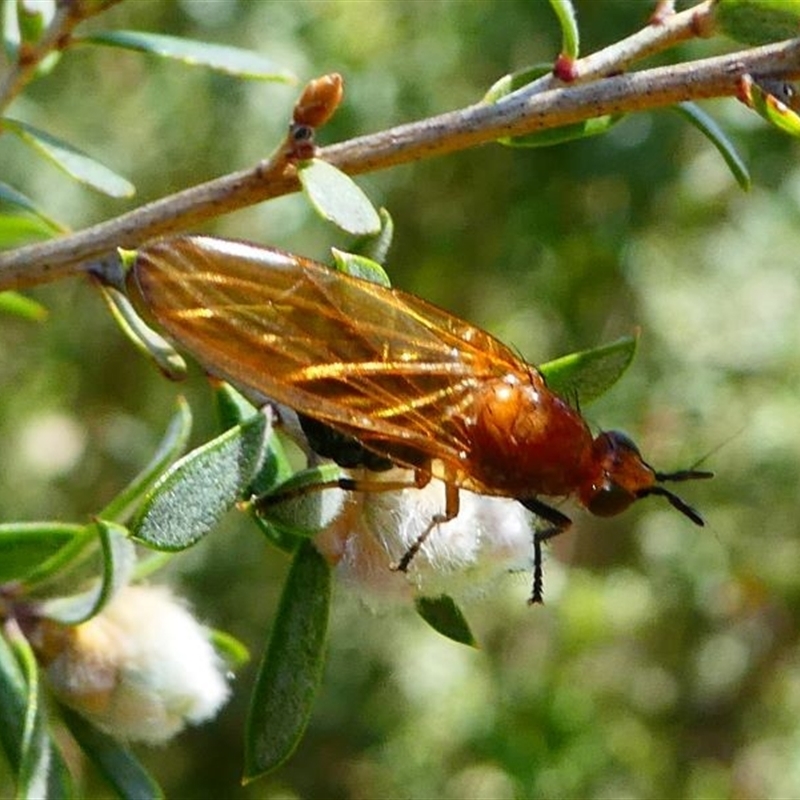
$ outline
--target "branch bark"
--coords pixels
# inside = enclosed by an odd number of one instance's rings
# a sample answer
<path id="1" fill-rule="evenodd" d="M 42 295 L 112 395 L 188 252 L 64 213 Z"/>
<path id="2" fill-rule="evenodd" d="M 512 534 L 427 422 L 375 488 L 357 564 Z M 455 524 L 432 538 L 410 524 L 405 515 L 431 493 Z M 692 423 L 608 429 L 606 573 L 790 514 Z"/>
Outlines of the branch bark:
<path id="1" fill-rule="evenodd" d="M 654 52 L 656 35 L 662 48 L 688 36 L 689 24 L 697 25 L 697 6 L 690 21 L 684 13 L 675 15 L 672 29 L 662 25 L 654 34 L 637 34 L 612 47 L 619 48 L 616 62 L 604 50 L 575 63 L 580 80 L 566 85 L 548 77 L 491 104 L 483 103 L 342 142 L 319 150 L 318 155 L 349 174 L 364 173 L 482 145 L 507 136 L 517 136 L 574 123 L 606 114 L 622 114 L 662 108 L 684 101 L 735 96 L 745 75 L 785 82 L 800 77 L 800 38 L 716 57 L 681 64 L 598 78 L 620 61 Z M 108 257 L 117 247 L 133 248 L 146 239 L 191 228 L 203 221 L 262 201 L 297 191 L 299 184 L 295 167 L 283 157 L 281 148 L 274 157 L 247 170 L 233 173 L 168 196 L 118 217 L 64 237 L 0 254 L 0 290 L 17 289 L 60 279 L 89 270 L 92 262 Z M 638 35 L 638 47 L 630 46 Z M 585 70 L 585 61 L 594 66 Z"/>

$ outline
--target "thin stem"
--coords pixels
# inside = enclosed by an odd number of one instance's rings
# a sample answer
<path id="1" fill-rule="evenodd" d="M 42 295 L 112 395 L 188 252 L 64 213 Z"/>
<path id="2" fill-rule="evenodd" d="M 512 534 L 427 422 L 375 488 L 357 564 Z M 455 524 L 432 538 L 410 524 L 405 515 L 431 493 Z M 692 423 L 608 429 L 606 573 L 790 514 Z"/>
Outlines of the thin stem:
<path id="1" fill-rule="evenodd" d="M 705 0 L 697 5 L 682 12 L 658 16 L 659 22 L 653 22 L 630 36 L 576 61 L 571 67 L 572 77 L 569 86 L 621 73 L 638 61 L 668 49 L 681 42 L 706 34 L 712 28 L 711 15 L 714 0 Z M 550 73 L 521 88 L 515 94 L 521 97 L 566 85 Z"/>
<path id="2" fill-rule="evenodd" d="M 523 135 L 608 114 L 620 114 L 665 107 L 679 102 L 736 95 L 745 74 L 785 81 L 800 77 L 800 40 L 792 40 L 713 58 L 610 77 L 578 85 L 571 84 L 536 93 L 516 92 L 493 104 L 479 103 L 462 109 L 346 141 L 320 150 L 318 155 L 348 173 L 359 174 L 474 147 L 503 137 Z M 69 236 L 0 254 L 0 289 L 19 288 L 52 281 L 87 270 L 89 262 L 105 257 L 117 247 L 134 247 L 149 238 L 189 228 L 203 221 L 275 197 L 299 190 L 296 168 L 281 158 L 193 187 Z"/>
<path id="3" fill-rule="evenodd" d="M 44 59 L 51 53 L 62 49 L 68 44 L 71 33 L 78 24 L 89 17 L 100 13 L 120 0 L 107 0 L 103 3 L 83 3 L 76 0 L 62 0 L 57 5 L 53 16 L 39 40 L 34 44 L 22 43 L 15 62 L 7 71 L 0 82 L 0 108 L 6 108 L 12 101 L 36 75 L 36 70 Z"/>

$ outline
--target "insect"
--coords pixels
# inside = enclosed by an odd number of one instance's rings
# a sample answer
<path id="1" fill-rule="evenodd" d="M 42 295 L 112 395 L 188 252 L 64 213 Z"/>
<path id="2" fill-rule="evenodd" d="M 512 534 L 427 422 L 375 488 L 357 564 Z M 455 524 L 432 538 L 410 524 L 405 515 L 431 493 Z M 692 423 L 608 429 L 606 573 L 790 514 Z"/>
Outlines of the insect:
<path id="1" fill-rule="evenodd" d="M 394 568 L 405 570 L 432 528 L 458 515 L 459 487 L 481 494 L 513 497 L 547 523 L 533 536 L 534 570 L 531 603 L 542 603 L 542 542 L 570 527 L 571 519 L 540 498 L 574 496 L 592 515 L 616 516 L 641 497 L 661 495 L 696 525 L 704 525 L 702 517 L 662 483 L 711 477 L 711 473 L 691 469 L 670 473 L 658 472 L 645 462 L 631 439 L 618 431 L 605 431 L 594 437 L 579 411 L 549 389 L 542 375 L 491 335 L 410 294 L 346 275 L 295 255 L 242 242 L 199 236 L 174 236 L 141 246 L 126 279 L 132 298 L 137 294 L 162 328 L 214 375 L 263 395 L 337 431 L 383 462 L 412 469 L 419 487 L 435 477 L 447 485 L 445 507 Z M 392 488 L 386 485 L 341 479 L 336 485 L 346 489 Z"/>

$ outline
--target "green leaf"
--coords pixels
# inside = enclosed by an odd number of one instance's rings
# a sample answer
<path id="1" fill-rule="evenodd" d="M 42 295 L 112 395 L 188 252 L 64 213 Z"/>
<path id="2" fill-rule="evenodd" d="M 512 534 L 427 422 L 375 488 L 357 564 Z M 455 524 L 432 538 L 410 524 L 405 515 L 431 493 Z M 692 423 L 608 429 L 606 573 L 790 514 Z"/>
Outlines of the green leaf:
<path id="1" fill-rule="evenodd" d="M 259 529 L 271 544 L 279 550 L 289 555 L 294 555 L 300 544 L 308 536 L 297 536 L 292 529 L 287 528 L 259 516 L 253 512 L 252 518 Z"/>
<path id="2" fill-rule="evenodd" d="M 460 609 L 452 598 L 446 595 L 435 597 L 418 597 L 415 601 L 415 606 L 418 613 L 434 630 L 446 637 L 458 643 L 473 647 L 478 646 L 466 619 Z"/>
<path id="3" fill-rule="evenodd" d="M 796 137 L 800 135 L 800 116 L 774 95 L 757 83 L 751 80 L 748 84 L 748 94 L 753 109 L 763 118 L 783 132 Z"/>
<path id="4" fill-rule="evenodd" d="M 636 337 L 622 337 L 614 342 L 594 349 L 577 352 L 543 364 L 539 368 L 553 391 L 568 400 L 576 400 L 581 404 L 588 403 L 605 393 L 624 373 L 634 358 L 637 342 Z"/>
<path id="5" fill-rule="evenodd" d="M 248 495 L 259 495 L 270 491 L 278 484 L 288 479 L 295 471 L 289 459 L 279 436 L 272 436 L 263 463 L 246 491 Z M 226 382 L 216 381 L 214 395 L 218 418 L 223 431 L 250 419 L 261 412 L 236 389 Z"/>
<path id="6" fill-rule="evenodd" d="M 576 123 L 521 136 L 513 137 L 504 137 L 496 141 L 506 146 L 528 148 L 547 147 L 606 133 L 622 119 L 624 115 L 604 115 Z"/>
<path id="7" fill-rule="evenodd" d="M 51 558 L 77 537 L 82 537 L 84 533 L 84 526 L 55 522 L 31 522 L 0 524 L 0 583 L 24 580 L 27 575 Z"/>
<path id="8" fill-rule="evenodd" d="M 365 194 L 350 177 L 332 165 L 320 159 L 311 159 L 300 164 L 298 170 L 300 180 L 304 191 L 312 205 L 322 217 L 347 232 L 356 235 L 370 235 L 378 233 L 382 227 L 380 217 Z"/>
<path id="9" fill-rule="evenodd" d="M 5 250 L 31 243 L 53 239 L 53 232 L 51 228 L 39 219 L 30 216 L 5 213 L 0 215 L 0 249 Z"/>
<path id="10" fill-rule="evenodd" d="M 47 214 L 39 205 L 22 193 L 4 182 L 0 181 L 0 202 L 9 205 L 22 209 L 36 216 L 55 233 L 64 233 L 68 231 L 68 227 L 59 222 Z"/>
<path id="11" fill-rule="evenodd" d="M 0 313 L 5 313 L 35 322 L 41 321 L 47 317 L 48 313 L 47 309 L 39 303 L 17 292 L 11 291 L 0 292 Z"/>
<path id="12" fill-rule="evenodd" d="M 501 137 L 497 142 L 506 146 L 531 148 L 552 146 L 566 142 L 606 133 L 623 118 L 623 115 L 604 115 L 579 122 L 515 137 Z M 547 64 L 537 64 L 504 76 L 491 86 L 483 98 L 483 102 L 496 103 L 504 97 L 524 87 L 546 74 L 552 72 L 552 66 Z"/>
<path id="13" fill-rule="evenodd" d="M 93 524 L 80 527 L 72 539 L 51 556 L 25 575 L 23 583 L 26 593 L 31 594 L 35 590 L 38 595 L 64 594 L 63 586 L 73 586 L 87 578 L 94 578 L 103 565 L 95 562 L 102 549 L 98 534 L 98 530 Z M 35 523 L 41 525 L 53 525 L 53 523 Z"/>
<path id="14" fill-rule="evenodd" d="M 50 739 L 38 697 L 38 671 L 33 652 L 14 624 L 7 622 L 0 637 L 0 742 L 11 767 L 18 777 L 16 797 L 72 798 L 76 796 L 71 777 L 61 754 Z"/>
<path id="15" fill-rule="evenodd" d="M 295 83 L 297 79 L 291 72 L 277 66 L 272 60 L 252 51 L 239 48 L 186 39 L 181 37 L 127 30 L 114 30 L 76 37 L 76 42 L 116 47 L 155 55 L 176 60 L 189 65 L 198 65 L 239 77 L 254 79 Z"/>
<path id="16" fill-rule="evenodd" d="M 146 553 L 140 554 L 133 572 L 131 583 L 140 583 L 146 581 L 149 577 L 162 569 L 171 561 L 175 554 L 168 552 L 150 550 Z"/>
<path id="17" fill-rule="evenodd" d="M 19 772 L 22 756 L 24 726 L 26 709 L 28 705 L 28 691 L 26 681 L 20 665 L 5 635 L 0 634 L 0 741 L 8 761 L 15 772 Z"/>
<path id="18" fill-rule="evenodd" d="M 222 517 L 245 491 L 263 463 L 271 431 L 266 415 L 262 413 L 217 437 L 186 455 L 159 479 L 147 496 L 132 524 L 133 535 L 135 539 L 156 549 L 172 551 L 188 548 L 216 526 Z"/>
<path id="19" fill-rule="evenodd" d="M 262 466 L 248 488 L 248 495 L 259 495 L 268 493 L 277 485 L 288 479 L 293 474 L 294 469 L 285 451 L 279 435 L 273 435 L 270 440 L 268 450 Z M 220 381 L 216 384 L 214 394 L 218 418 L 224 430 L 243 422 L 259 412 L 243 395 L 228 383 Z M 258 528 L 265 534 L 271 543 L 287 553 L 293 553 L 297 546 L 297 538 L 260 517 L 251 507 L 251 515 Z"/>
<path id="20" fill-rule="evenodd" d="M 304 537 L 314 536 L 329 525 L 341 512 L 346 492 L 335 487 L 317 488 L 320 484 L 335 482 L 341 476 L 341 469 L 335 464 L 325 464 L 319 466 L 299 471 L 269 492 L 258 497 L 253 503 L 253 507 L 258 517 L 271 524 L 295 536 Z"/>
<path id="21" fill-rule="evenodd" d="M 215 629 L 210 631 L 210 640 L 212 645 L 216 651 L 231 669 L 239 669 L 248 663 L 251 657 L 248 648 L 238 639 L 229 633 Z"/>
<path id="22" fill-rule="evenodd" d="M 713 17 L 720 32 L 739 42 L 752 45 L 759 45 L 794 38 L 800 35 L 800 0 L 718 0 L 712 8 Z"/>
<path id="23" fill-rule="evenodd" d="M 574 60 L 578 58 L 579 52 L 579 30 L 577 24 L 576 13 L 571 0 L 550 0 L 550 3 L 559 21 L 562 32 L 562 42 L 561 53 Z"/>
<path id="24" fill-rule="evenodd" d="M 64 624 L 75 625 L 84 622 L 99 613 L 117 592 L 121 588 L 129 583 L 136 563 L 135 549 L 125 528 L 115 523 L 97 519 L 92 525 L 96 530 L 103 556 L 103 570 L 101 578 L 92 588 L 79 594 L 51 599 L 41 603 L 38 611 L 40 615 Z"/>
<path id="25" fill-rule="evenodd" d="M 178 410 L 170 421 L 166 431 L 151 460 L 143 470 L 97 515 L 99 518 L 121 522 L 128 518 L 134 506 L 138 504 L 168 466 L 175 461 L 186 448 L 192 427 L 191 409 L 183 397 L 177 397 Z"/>
<path id="26" fill-rule="evenodd" d="M 394 228 L 393 220 L 388 210 L 382 207 L 378 211 L 381 224 L 381 228 L 378 233 L 365 235 L 356 239 L 348 250 L 352 253 L 364 256 L 380 264 L 384 264 L 393 240 Z"/>
<path id="27" fill-rule="evenodd" d="M 482 102 L 491 104 L 496 103 L 506 96 L 528 85 L 539 78 L 552 72 L 552 65 L 547 63 L 538 63 L 503 76 L 492 85 L 483 97 Z"/>
<path id="28" fill-rule="evenodd" d="M 380 264 L 364 256 L 342 251 L 336 248 L 331 248 L 336 270 L 355 277 L 375 283 L 386 288 L 390 287 L 390 279 Z"/>
<path id="29" fill-rule="evenodd" d="M 46 720 L 42 711 L 39 681 L 39 672 L 35 656 L 29 644 L 20 633 L 12 639 L 11 643 L 18 662 L 22 668 L 25 683 L 27 687 L 17 789 L 17 795 L 24 798 L 42 796 L 48 783 L 48 775 L 51 756 L 54 746 L 48 734 Z"/>
<path id="30" fill-rule="evenodd" d="M 163 791 L 131 751 L 115 739 L 95 728 L 77 713 L 63 706 L 60 713 L 71 733 L 83 751 L 118 795 L 127 800 L 157 800 L 164 797 Z"/>
<path id="31" fill-rule="evenodd" d="M 20 46 L 23 41 L 28 46 L 37 44 L 44 29 L 51 21 L 56 9 L 56 0 L 45 0 L 35 3 L 23 0 L 6 0 L 3 4 L 3 13 L 2 26 L 5 51 L 10 62 L 16 62 L 19 57 Z M 52 50 L 36 65 L 34 76 L 38 78 L 48 74 L 60 60 L 61 52 Z"/>
<path id="32" fill-rule="evenodd" d="M 214 397 L 217 419 L 222 431 L 226 430 L 245 421 L 258 413 L 258 409 L 237 390 L 228 383 L 223 381 L 217 381 L 214 385 Z"/>
<path id="33" fill-rule="evenodd" d="M 292 464 L 279 437 L 273 436 L 270 442 L 264 462 L 248 488 L 249 496 L 258 495 L 271 491 L 278 485 L 289 478 L 295 472 L 295 468 Z"/>
<path id="34" fill-rule="evenodd" d="M 16 0 L 18 33 L 21 41 L 27 44 L 34 44 L 38 43 L 47 26 L 55 15 L 56 3 L 52 0 L 44 3 L 40 2 L 33 8 L 31 4 Z"/>
<path id="35" fill-rule="evenodd" d="M 100 192 L 112 197 L 131 197 L 136 190 L 131 183 L 81 151 L 49 134 L 26 123 L 9 118 L 2 118 L 2 129 L 15 135 L 53 162 L 57 167 L 78 181 Z"/>
<path id="36" fill-rule="evenodd" d="M 147 325 L 138 313 L 128 297 L 116 288 L 100 281 L 94 281 L 115 321 L 123 333 L 136 348 L 155 363 L 156 367 L 168 378 L 175 381 L 181 380 L 185 377 L 187 369 L 185 360 L 166 339 Z"/>
<path id="37" fill-rule="evenodd" d="M 749 190 L 751 185 L 751 179 L 747 166 L 725 133 L 712 117 L 692 102 L 684 102 L 673 107 L 706 136 L 718 150 L 727 164 L 742 189 Z"/>
<path id="38" fill-rule="evenodd" d="M 264 659 L 259 669 L 247 723 L 245 746 L 245 765 L 244 780 L 248 782 L 276 768 L 292 754 L 305 729 L 323 672 L 331 589 L 331 573 L 329 565 L 309 541 L 302 543 L 295 557 L 285 586 Z"/>

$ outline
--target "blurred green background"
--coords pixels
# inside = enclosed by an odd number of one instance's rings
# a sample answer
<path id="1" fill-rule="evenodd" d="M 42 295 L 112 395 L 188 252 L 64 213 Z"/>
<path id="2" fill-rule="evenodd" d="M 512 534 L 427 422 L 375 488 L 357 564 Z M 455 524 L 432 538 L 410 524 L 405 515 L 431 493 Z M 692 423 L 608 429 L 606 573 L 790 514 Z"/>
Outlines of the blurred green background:
<path id="1" fill-rule="evenodd" d="M 753 173 L 754 188 L 742 193 L 712 145 L 671 110 L 630 117 L 604 137 L 539 151 L 491 146 L 358 178 L 372 200 L 392 213 L 397 231 L 387 267 L 395 285 L 413 291 L 486 328 L 536 363 L 641 330 L 639 355 L 622 382 L 584 412 L 595 427 L 624 427 L 660 469 L 683 468 L 704 457 L 717 480 L 685 487 L 682 494 L 707 517 L 699 530 L 659 500 L 640 503 L 623 516 L 603 522 L 576 510 L 574 530 L 554 541 L 546 556 L 547 605 L 527 608 L 528 576 L 508 576 L 465 609 L 483 648 L 469 651 L 438 636 L 406 608 L 374 614 L 341 586 L 335 597 L 326 676 L 306 736 L 292 760 L 268 778 L 241 788 L 242 728 L 254 664 L 235 678 L 235 697 L 215 722 L 187 732 L 165 749 L 138 751 L 172 797 L 313 798 L 800 797 L 800 540 L 798 536 L 800 436 L 800 279 L 800 175 L 797 146 L 733 100 L 705 105 L 738 145 Z M 92 22 L 90 28 L 135 28 L 242 46 L 270 55 L 304 79 L 339 71 L 347 82 L 344 105 L 319 137 L 327 144 L 469 104 L 506 72 L 555 57 L 561 37 L 548 3 L 525 0 L 432 2 L 128 0 Z M 148 459 L 180 392 L 190 397 L 199 443 L 214 430 L 210 393 L 198 369 L 183 387 L 169 384 L 124 341 L 93 290 L 72 279 L 33 292 L 52 312 L 39 326 L 5 316 L 0 329 L 0 514 L 3 520 L 55 518 L 82 522 L 109 500 Z M 5 136 L 0 147 L 0 174 L 76 229 L 203 180 L 250 165 L 271 150 L 284 130 L 298 89 L 232 78 L 119 50 L 79 47 L 14 103 L 8 112 L 77 144 L 131 179 L 140 190 L 135 203 L 108 200 L 78 186 Z M 172 563 L 169 575 L 207 622 L 242 637 L 256 657 L 266 638 L 288 562 L 234 513 L 224 527 Z M 205 230 L 267 243 L 319 258 L 349 241 L 315 217 L 300 197 L 289 197 L 225 217 Z M 576 0 L 585 53 L 619 39 L 645 24 L 651 5 L 637 0 Z M 683 58 L 718 52 L 730 43 L 705 40 L 685 46 Z M 104 786 L 88 773 L 87 796 L 103 796 Z"/>

